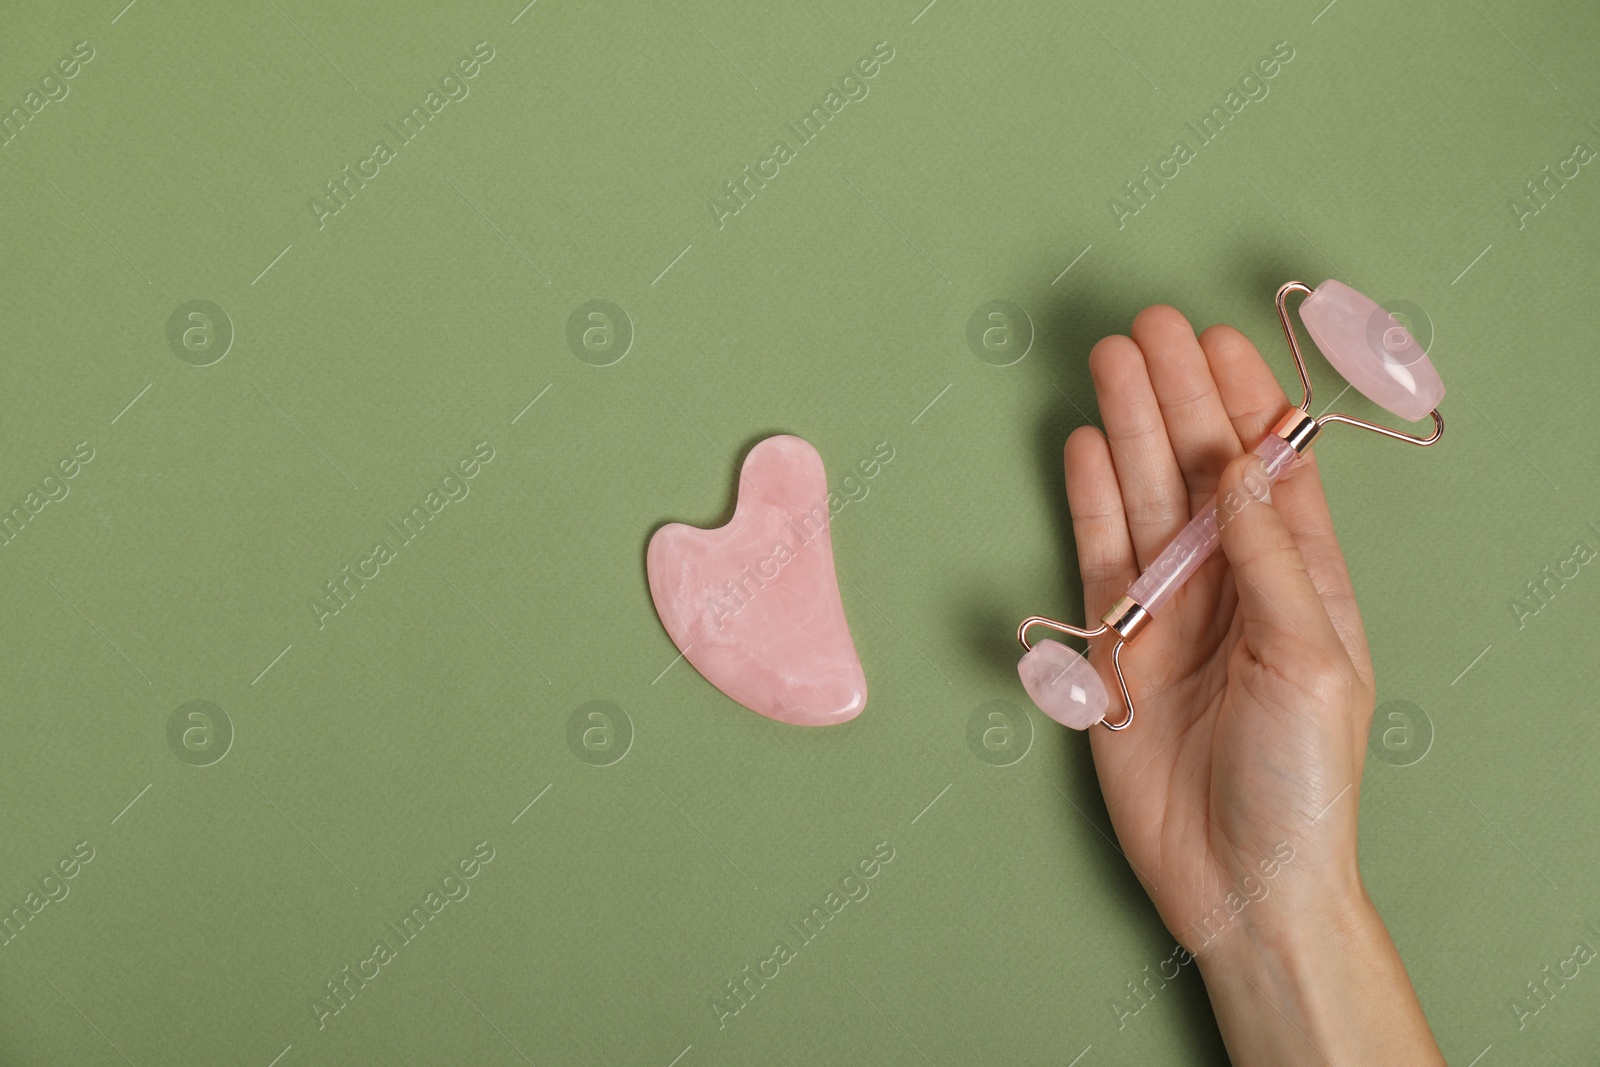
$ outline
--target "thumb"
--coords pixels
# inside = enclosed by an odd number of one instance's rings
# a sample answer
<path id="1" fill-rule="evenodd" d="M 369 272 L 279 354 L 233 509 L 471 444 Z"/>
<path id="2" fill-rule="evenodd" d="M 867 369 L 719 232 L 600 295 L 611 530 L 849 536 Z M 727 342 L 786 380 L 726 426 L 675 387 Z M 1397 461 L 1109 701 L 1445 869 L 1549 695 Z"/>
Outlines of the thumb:
<path id="1" fill-rule="evenodd" d="M 1230 462 L 1219 483 L 1216 508 L 1221 547 L 1236 578 L 1239 606 L 1246 632 L 1261 643 L 1263 638 L 1280 637 L 1309 643 L 1320 649 L 1340 648 L 1337 636 L 1291 532 L 1272 502 L 1271 483 L 1259 456 L 1249 452 Z"/>

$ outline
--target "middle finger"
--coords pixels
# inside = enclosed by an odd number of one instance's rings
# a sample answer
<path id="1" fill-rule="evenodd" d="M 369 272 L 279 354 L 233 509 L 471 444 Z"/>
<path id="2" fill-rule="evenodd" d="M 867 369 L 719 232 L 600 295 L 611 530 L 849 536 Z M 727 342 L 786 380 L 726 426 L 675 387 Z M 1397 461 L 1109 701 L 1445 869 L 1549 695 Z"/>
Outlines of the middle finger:
<path id="1" fill-rule="evenodd" d="M 1147 567 L 1190 517 L 1187 489 L 1168 438 L 1142 350 L 1131 338 L 1115 334 L 1098 342 L 1090 353 L 1089 365 L 1123 499 L 1128 529 L 1140 569 Z"/>
<path id="2" fill-rule="evenodd" d="M 1189 321 L 1173 307 L 1154 305 L 1139 313 L 1132 326 L 1132 336 L 1144 354 L 1152 387 L 1158 402 L 1172 450 L 1188 489 L 1190 510 L 1195 511 L 1215 494 L 1222 469 L 1243 450 L 1223 403 L 1209 363 Z"/>

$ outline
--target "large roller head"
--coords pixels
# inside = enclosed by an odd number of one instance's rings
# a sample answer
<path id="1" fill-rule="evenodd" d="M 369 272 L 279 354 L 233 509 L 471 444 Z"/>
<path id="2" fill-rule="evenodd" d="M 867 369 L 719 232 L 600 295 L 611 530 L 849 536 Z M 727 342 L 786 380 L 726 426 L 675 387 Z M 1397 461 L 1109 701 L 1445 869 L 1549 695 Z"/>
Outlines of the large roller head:
<path id="1" fill-rule="evenodd" d="M 1348 286 L 1332 279 L 1323 281 L 1299 306 L 1300 317 L 1319 349 L 1348 382 L 1375 403 L 1408 421 L 1422 421 L 1437 407 L 1445 392 L 1444 384 L 1422 348 L 1407 329 L 1380 305 Z"/>

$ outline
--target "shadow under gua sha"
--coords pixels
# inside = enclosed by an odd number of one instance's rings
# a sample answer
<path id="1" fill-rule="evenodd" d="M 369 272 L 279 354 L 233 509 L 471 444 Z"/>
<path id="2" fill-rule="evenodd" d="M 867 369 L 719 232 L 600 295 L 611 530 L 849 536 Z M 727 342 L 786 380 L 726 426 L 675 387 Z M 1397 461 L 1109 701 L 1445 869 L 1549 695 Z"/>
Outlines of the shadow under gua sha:
<path id="1" fill-rule="evenodd" d="M 807 726 L 833 725 L 853 719 L 867 704 L 866 682 L 842 606 L 832 552 L 826 474 L 819 454 L 807 441 L 784 434 L 761 441 L 748 454 L 741 469 L 735 513 L 725 526 L 708 530 L 673 522 L 658 529 L 649 542 L 646 566 L 651 595 L 662 624 L 685 658 L 713 685 L 743 706 L 778 721 Z"/>

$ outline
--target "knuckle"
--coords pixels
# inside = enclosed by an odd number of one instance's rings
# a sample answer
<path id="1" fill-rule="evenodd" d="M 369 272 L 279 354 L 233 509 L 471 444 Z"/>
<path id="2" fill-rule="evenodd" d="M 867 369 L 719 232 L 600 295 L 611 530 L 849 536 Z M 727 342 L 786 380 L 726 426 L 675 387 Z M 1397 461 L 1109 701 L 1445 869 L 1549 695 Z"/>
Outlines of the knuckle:
<path id="1" fill-rule="evenodd" d="M 1172 525 L 1179 516 L 1172 502 L 1163 500 L 1136 497 L 1125 502 L 1125 513 L 1129 525 L 1143 527 Z"/>

